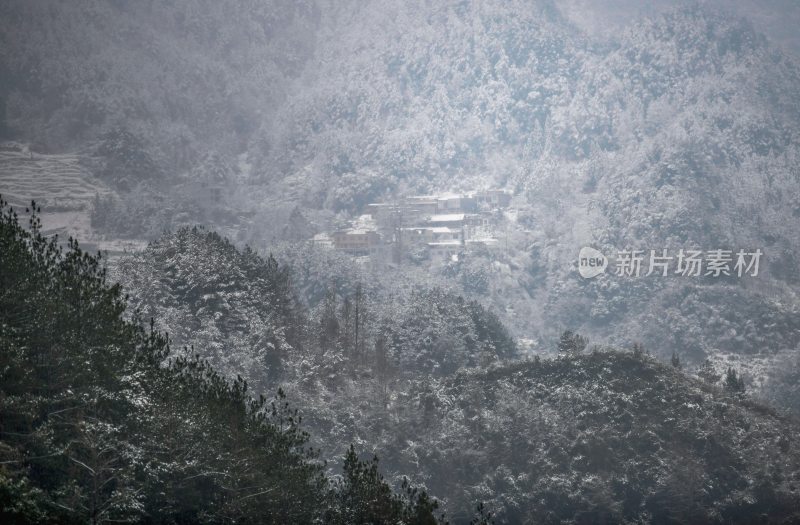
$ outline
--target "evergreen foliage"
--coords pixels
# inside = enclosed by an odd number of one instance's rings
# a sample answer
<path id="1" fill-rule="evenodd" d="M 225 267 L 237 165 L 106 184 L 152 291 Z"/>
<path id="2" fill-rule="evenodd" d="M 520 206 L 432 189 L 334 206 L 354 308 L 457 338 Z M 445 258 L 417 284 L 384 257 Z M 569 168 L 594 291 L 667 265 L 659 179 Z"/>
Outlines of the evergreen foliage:
<path id="1" fill-rule="evenodd" d="M 290 407 L 282 390 L 271 400 L 263 396 L 253 399 L 245 379 L 226 380 L 196 353 L 172 354 L 167 337 L 156 331 L 153 320 L 145 330 L 137 311 L 125 319 L 126 300 L 118 285 L 108 285 L 102 258 L 84 253 L 72 238 L 64 251 L 56 238 L 44 237 L 35 203 L 25 213 L 30 216 L 28 229 L 20 227 L 18 215 L 0 199 L 0 457 L 0 514 L 7 523 L 96 523 L 123 522 L 172 523 L 313 523 L 329 516 L 347 516 L 370 505 L 361 500 L 374 494 L 348 488 L 363 486 L 365 475 L 381 486 L 378 506 L 387 504 L 384 524 L 415 518 L 407 523 L 429 523 L 421 517 L 432 515 L 436 502 L 406 486 L 396 497 L 378 475 L 376 461 L 369 469 L 349 458 L 343 487 L 330 483 L 316 451 L 310 448 L 297 411 Z M 271 288 L 279 291 L 285 278 L 273 259 L 264 266 L 250 267 L 252 278 L 273 282 Z M 277 299 L 272 307 L 287 314 L 289 305 Z M 242 257 L 245 263 L 255 257 L 247 251 Z"/>
<path id="2" fill-rule="evenodd" d="M 561 335 L 557 345 L 557 349 L 560 354 L 569 355 L 580 355 L 586 347 L 588 343 L 587 339 L 580 335 L 569 330 L 565 330 Z"/>

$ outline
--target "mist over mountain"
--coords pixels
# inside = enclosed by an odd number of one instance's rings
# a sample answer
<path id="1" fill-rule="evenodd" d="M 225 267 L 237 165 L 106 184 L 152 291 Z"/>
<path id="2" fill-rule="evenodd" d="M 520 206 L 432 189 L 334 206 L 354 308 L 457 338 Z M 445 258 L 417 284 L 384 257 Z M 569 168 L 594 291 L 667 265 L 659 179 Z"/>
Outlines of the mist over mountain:
<path id="1" fill-rule="evenodd" d="M 338 270 L 354 279 L 326 289 L 316 307 L 307 310 L 289 278 L 293 268 L 238 250 L 214 233 L 183 229 L 152 244 L 143 253 L 122 260 L 112 273 L 133 296 L 132 306 L 143 315 L 159 315 L 158 327 L 169 332 L 174 345 L 188 345 L 226 376 L 243 378 L 258 392 L 279 384 L 291 399 L 301 399 L 300 413 L 314 445 L 335 465 L 351 442 L 379 455 L 386 477 L 398 485 L 405 475 L 430 491 L 454 523 L 468 523 L 474 502 L 481 502 L 498 523 L 552 522 L 605 520 L 609 522 L 744 522 L 767 513 L 774 521 L 795 519 L 798 475 L 797 420 L 745 398 L 735 378 L 714 387 L 716 379 L 690 377 L 678 366 L 663 364 L 641 350 L 625 351 L 595 347 L 587 355 L 563 338 L 558 359 L 519 361 L 518 349 L 495 316 L 478 305 L 441 290 L 413 291 L 394 298 L 361 284 L 358 273 Z M 295 280 L 309 301 L 308 280 Z"/>
<path id="2" fill-rule="evenodd" d="M 799 7 L 792 2 L 575 0 L 173 1 L 78 0 L 71 2 L 10 0 L 0 3 L 0 194 L 20 215 L 33 198 L 41 206 L 42 234 L 108 253 L 109 275 L 130 297 L 110 325 L 153 319 L 152 329 L 169 333 L 174 358 L 209 380 L 224 398 L 284 392 L 303 416 L 310 442 L 329 463 L 324 485 L 350 465 L 350 481 L 370 479 L 393 512 L 433 511 L 402 479 L 429 490 L 456 523 L 468 522 L 481 501 L 499 522 L 631 522 L 729 522 L 762 516 L 791 523 L 797 494 L 796 428 L 800 405 L 800 70 Z M 38 354 L 0 324 L 0 339 L 27 371 Z M 357 522 L 347 491 L 336 485 L 336 511 L 327 522 Z M 377 453 L 388 482 L 385 492 L 377 470 L 348 456 L 351 443 L 359 453 Z M 0 479 L 0 499 L 13 492 L 33 479 L 21 470 Z M 578 253 L 586 246 L 598 255 L 599 276 L 584 278 Z M 706 259 L 697 275 L 680 271 L 684 255 L 696 250 Z M 729 256 L 724 273 L 709 270 L 716 249 Z M 30 307 L 9 278 L 9 306 Z M 215 493 L 224 508 L 248 517 L 248 508 Z M 737 252 L 758 258 L 758 267 L 737 268 Z M 649 264 L 656 255 L 668 256 L 666 273 Z M 635 252 L 641 256 L 641 272 L 623 265 Z"/>
<path id="3" fill-rule="evenodd" d="M 765 323 L 740 333 L 751 316 L 774 317 L 781 327 L 796 316 L 797 182 L 798 69 L 795 58 L 767 40 L 752 23 L 706 4 L 642 10 L 653 19 L 634 19 L 613 35 L 597 39 L 573 21 L 581 4 L 541 2 L 369 3 L 258 3 L 230 1 L 157 7 L 149 3 L 4 4 L 3 89 L 5 136 L 28 140 L 51 152 L 80 149 L 97 175 L 120 190 L 95 211 L 95 229 L 113 237 L 155 237 L 164 229 L 203 222 L 255 247 L 282 237 L 293 210 L 300 210 L 310 234 L 337 228 L 348 217 L 362 213 L 367 203 L 412 194 L 502 186 L 514 192 L 518 213 L 504 229 L 528 231 L 512 239 L 508 253 L 517 287 L 508 305 L 494 297 L 495 308 L 523 311 L 525 319 L 504 318 L 521 337 L 553 339 L 542 326 L 576 326 L 607 339 L 612 319 L 617 342 L 641 339 L 665 354 L 688 344 L 694 357 L 731 345 L 757 351 L 794 349 L 798 336 L 796 325 L 764 332 Z M 578 249 L 586 243 L 610 250 L 680 248 L 764 249 L 767 255 L 757 284 L 667 280 L 579 282 L 571 266 Z M 665 343 L 665 335 L 640 318 L 654 302 L 691 325 L 689 307 L 677 306 L 676 288 L 726 304 L 713 332 Z M 213 203 L 201 196 L 211 172 L 223 189 Z M 731 331 L 730 322 L 743 344 L 718 339 Z M 624 13 L 629 7 L 611 3 L 605 13 Z M 754 7 L 743 4 L 738 14 L 753 14 Z"/>

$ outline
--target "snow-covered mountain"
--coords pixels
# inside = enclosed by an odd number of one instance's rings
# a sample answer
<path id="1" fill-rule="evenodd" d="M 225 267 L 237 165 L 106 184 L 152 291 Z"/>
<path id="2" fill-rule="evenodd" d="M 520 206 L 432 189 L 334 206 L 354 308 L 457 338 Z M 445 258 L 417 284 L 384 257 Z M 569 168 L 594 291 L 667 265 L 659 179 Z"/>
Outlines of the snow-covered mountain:
<path id="1" fill-rule="evenodd" d="M 307 267 L 294 269 L 237 249 L 220 236 L 198 229 L 184 229 L 158 240 L 141 253 L 118 259 L 111 274 L 131 296 L 131 305 L 142 317 L 156 316 L 157 328 L 168 331 L 175 345 L 192 345 L 191 352 L 209 360 L 225 376 L 243 378 L 259 393 L 281 388 L 295 402 L 312 442 L 334 469 L 350 443 L 380 456 L 382 469 L 396 486 L 406 475 L 440 500 L 453 523 L 468 523 L 475 502 L 482 502 L 498 523 L 524 523 L 531 516 L 543 516 L 546 522 L 605 520 L 611 522 L 745 522 L 766 512 L 771 518 L 792 520 L 799 464 L 796 451 L 797 421 L 744 397 L 736 380 L 699 379 L 674 366 L 660 363 L 639 348 L 632 352 L 596 347 L 587 352 L 565 350 L 555 359 L 520 360 L 515 345 L 492 312 L 443 290 L 411 291 L 394 298 L 371 286 L 359 286 L 364 276 L 322 251 L 316 264 L 341 266 L 330 275 L 346 274 L 350 280 L 328 281 L 316 306 L 307 311 L 296 292 L 309 301 L 314 297 L 313 274 L 305 275 Z M 301 257 L 312 268 L 313 256 Z"/>
<path id="2" fill-rule="evenodd" d="M 261 245 L 285 236 L 288 221 L 299 216 L 305 233 L 332 230 L 363 211 L 368 202 L 416 193 L 502 187 L 515 192 L 514 213 L 505 218 L 504 250 L 491 256 L 475 255 L 433 276 L 494 308 L 515 334 L 538 343 L 542 352 L 564 327 L 580 330 L 596 341 L 627 345 L 638 339 L 660 356 L 678 352 L 689 362 L 757 354 L 757 360 L 736 361 L 760 377 L 776 356 L 796 355 L 799 338 L 797 266 L 800 224 L 798 137 L 800 118 L 798 64 L 785 30 L 797 10 L 740 2 L 723 11 L 715 1 L 695 5 L 561 2 L 261 2 L 229 1 L 174 4 L 7 2 L 2 5 L 1 133 L 56 153 L 83 148 L 92 153 L 95 174 L 124 198 L 101 201 L 94 215 L 94 228 L 110 237 L 157 237 L 163 229 L 202 222 L 238 241 Z M 580 247 L 592 246 L 612 255 L 619 250 L 763 250 L 760 275 L 749 279 L 619 278 L 609 275 L 586 282 L 574 270 Z M 220 173 L 221 197 L 207 198 L 208 173 Z M 463 287 L 468 275 L 489 276 L 478 292 Z"/>
<path id="3" fill-rule="evenodd" d="M 165 438 L 181 450 L 213 424 L 225 455 L 206 442 L 207 462 L 176 461 L 176 487 L 217 463 L 241 465 L 238 486 L 250 490 L 249 471 L 282 479 L 282 472 L 238 456 L 219 397 L 247 406 L 247 393 L 288 395 L 292 403 L 291 433 L 309 429 L 290 449 L 311 441 L 335 478 L 349 447 L 381 456 L 381 469 L 401 495 L 404 475 L 442 501 L 454 523 L 467 523 L 477 501 L 500 522 L 713 523 L 798 520 L 800 365 L 800 47 L 796 32 L 800 7 L 786 1 L 474 0 L 184 0 L 168 3 L 108 0 L 43 1 L 0 1 L 0 195 L 19 210 L 35 198 L 42 208 L 42 234 L 76 234 L 87 247 L 111 250 L 109 275 L 130 296 L 126 310 L 117 288 L 106 289 L 97 261 L 70 248 L 63 264 L 56 246 L 31 239 L 3 207 L 4 234 L 13 258 L 1 251 L 6 321 L 0 337 L 11 393 L 2 409 L 19 421 L 0 476 L 0 500 L 38 501 L 38 490 L 3 480 L 49 479 L 39 467 L 77 442 L 50 442 L 47 408 L 28 394 L 52 376 L 43 355 L 81 371 L 88 362 L 104 372 L 80 384 L 88 396 L 96 380 L 121 385 L 145 377 L 108 369 L 103 325 L 90 325 L 98 344 L 82 344 L 86 320 L 70 316 L 65 345 L 53 342 L 62 328 L 47 316 L 93 307 L 88 290 L 110 299 L 105 320 L 135 352 L 127 322 L 153 319 L 152 327 L 169 333 L 174 353 L 153 332 L 139 342 L 158 346 L 146 367 L 153 378 L 172 368 L 207 376 L 173 402 L 164 386 L 165 420 L 185 430 Z M 492 189 L 505 190 L 511 202 L 497 209 L 478 208 L 482 241 L 445 257 L 402 247 L 402 219 L 384 258 L 332 249 L 334 233 L 379 222 L 364 217 L 369 203 Z M 243 506 L 225 477 L 218 486 L 239 516 L 271 515 L 260 488 Z M 75 461 L 64 456 L 54 501 L 69 501 Z M 160 478 L 138 452 L 129 454 L 130 480 Z M 593 278 L 580 276 L 578 254 L 583 247 L 606 270 Z M 157 428 L 162 414 L 112 388 L 116 395 Z M 64 383 L 48 383 L 57 415 L 72 378 L 63 368 Z M 650 252 L 667 256 L 667 275 L 648 271 Z M 679 268 L 692 250 L 705 264 L 696 276 Z M 151 509 L 171 506 L 171 496 L 153 484 Z M 734 264 L 739 250 L 760 261 L 739 275 Z M 712 272 L 714 254 L 731 258 L 721 276 Z M 643 257 L 638 273 L 622 264 L 635 250 Z M 144 515 L 136 492 L 129 493 L 130 516 Z M 71 272 L 85 280 L 87 296 L 67 278 Z M 197 426 L 179 424 L 185 407 Z M 363 473 L 352 452 L 349 475 Z M 201 391 L 211 405 L 188 402 Z M 154 456 L 174 461 L 168 447 Z M 283 433 L 283 411 L 272 408 Z M 96 475 L 82 482 L 97 489 Z"/>

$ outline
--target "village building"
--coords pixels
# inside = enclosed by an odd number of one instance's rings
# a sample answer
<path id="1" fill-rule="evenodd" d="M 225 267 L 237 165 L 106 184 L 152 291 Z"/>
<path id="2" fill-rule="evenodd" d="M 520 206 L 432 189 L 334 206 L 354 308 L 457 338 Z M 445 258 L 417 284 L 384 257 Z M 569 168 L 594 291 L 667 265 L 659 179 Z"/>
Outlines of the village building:
<path id="1" fill-rule="evenodd" d="M 349 230 L 339 231 L 332 233 L 332 239 L 334 248 L 352 255 L 371 255 L 376 254 L 380 247 L 381 237 L 375 230 L 351 229 Z"/>
<path id="2" fill-rule="evenodd" d="M 446 195 L 437 198 L 437 212 L 441 214 L 457 212 L 472 212 L 477 211 L 477 206 L 476 201 L 473 197 L 466 195 Z"/>
<path id="3" fill-rule="evenodd" d="M 328 249 L 332 249 L 334 246 L 333 240 L 329 234 L 325 233 L 320 233 L 312 236 L 312 244 L 316 247 Z"/>
<path id="4" fill-rule="evenodd" d="M 427 224 L 433 227 L 443 227 L 456 228 L 460 229 L 464 227 L 465 223 L 466 215 L 462 213 L 456 213 L 454 214 L 441 214 L 433 215 L 428 219 Z"/>
<path id="5" fill-rule="evenodd" d="M 410 227 L 401 229 L 404 241 L 410 244 L 426 244 L 434 242 L 447 242 L 456 241 L 461 242 L 463 239 L 463 231 L 447 227 Z"/>
<path id="6" fill-rule="evenodd" d="M 383 220 L 391 215 L 397 208 L 397 204 L 387 203 L 369 203 L 366 207 L 366 211 L 374 220 L 379 221 Z"/>
<path id="7" fill-rule="evenodd" d="M 426 243 L 432 257 L 435 258 L 454 261 L 458 259 L 459 253 L 463 250 L 464 246 L 460 240 L 453 241 L 445 241 Z"/>
<path id="8" fill-rule="evenodd" d="M 371 203 L 366 206 L 366 213 L 353 221 L 351 229 L 334 232 L 328 238 L 335 249 L 357 256 L 375 256 L 385 248 L 391 250 L 396 261 L 401 260 L 406 249 L 424 247 L 435 257 L 455 257 L 467 246 L 494 246 L 498 242 L 490 236 L 495 219 L 490 212 L 510 205 L 511 194 L 503 190 L 482 190 L 461 194 L 419 195 L 407 197 L 397 202 L 385 203 Z M 322 246 L 326 245 L 326 239 L 316 236 L 313 243 Z"/>
<path id="9" fill-rule="evenodd" d="M 434 196 L 412 196 L 405 199 L 405 208 L 409 213 L 421 216 L 433 214 L 437 213 L 439 209 L 438 197 Z"/>
<path id="10" fill-rule="evenodd" d="M 468 239 L 465 242 L 465 246 L 469 248 L 474 247 L 494 248 L 499 246 L 499 240 L 495 238 L 491 237 L 486 237 L 482 238 L 478 238 Z"/>
<path id="11" fill-rule="evenodd" d="M 504 208 L 509 206 L 511 202 L 511 194 L 503 190 L 483 190 L 470 193 L 475 202 L 478 207 L 485 206 L 491 208 Z"/>

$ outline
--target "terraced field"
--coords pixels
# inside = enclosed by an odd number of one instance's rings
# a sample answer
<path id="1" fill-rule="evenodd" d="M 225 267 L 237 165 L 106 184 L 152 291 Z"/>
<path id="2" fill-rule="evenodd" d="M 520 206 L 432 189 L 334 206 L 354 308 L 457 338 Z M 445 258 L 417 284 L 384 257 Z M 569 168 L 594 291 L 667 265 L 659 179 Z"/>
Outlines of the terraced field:
<path id="1" fill-rule="evenodd" d="M 24 145 L 13 143 L 0 146 L 0 191 L 5 199 L 15 206 L 24 206 L 34 199 L 45 209 L 52 211 L 67 211 L 90 210 L 92 201 L 96 194 L 104 195 L 110 193 L 110 189 L 91 175 L 80 163 L 80 156 L 75 154 L 48 155 L 32 152 Z"/>
<path id="2" fill-rule="evenodd" d="M 44 230 L 47 234 L 56 234 L 65 239 L 69 236 L 75 236 L 85 241 L 93 239 L 90 223 L 90 216 L 95 195 L 103 196 L 112 193 L 111 189 L 93 176 L 80 162 L 80 155 L 74 154 L 47 155 L 31 151 L 27 145 L 16 143 L 2 143 L 0 147 L 0 192 L 5 200 L 20 211 L 34 199 L 42 209 L 42 218 Z"/>

